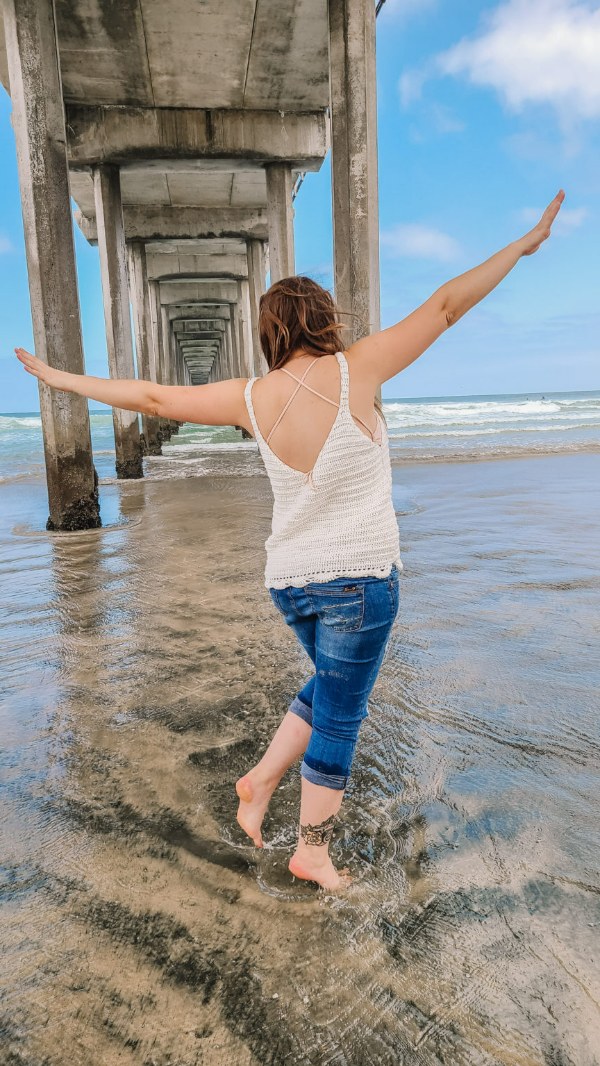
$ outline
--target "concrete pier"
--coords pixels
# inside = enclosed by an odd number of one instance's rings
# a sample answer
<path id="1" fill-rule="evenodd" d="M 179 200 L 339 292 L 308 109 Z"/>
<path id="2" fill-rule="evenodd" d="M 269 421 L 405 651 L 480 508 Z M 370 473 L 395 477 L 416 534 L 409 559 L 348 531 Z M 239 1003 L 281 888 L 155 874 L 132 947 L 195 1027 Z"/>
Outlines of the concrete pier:
<path id="1" fill-rule="evenodd" d="M 54 14 L 53 0 L 6 0 L 4 7 L 4 26 L 13 110 L 12 119 L 16 143 L 35 348 L 37 356 L 52 367 L 77 374 L 84 373 L 84 363 L 66 154 L 66 136 Z M 39 392 L 49 504 L 48 530 L 69 531 L 101 526 L 96 473 L 93 463 L 87 399 L 71 393 L 58 392 L 39 382 Z"/>
<path id="2" fill-rule="evenodd" d="M 109 371 L 111 378 L 133 379 L 135 375 L 128 286 L 127 253 L 124 236 L 119 169 L 114 166 L 101 165 L 95 168 L 93 174 L 96 213 Z M 143 476 L 143 451 L 139 428 L 138 413 L 112 408 L 115 442 L 117 478 L 138 478 Z"/>
<path id="3" fill-rule="evenodd" d="M 153 348 L 157 383 L 166 385 L 170 384 L 163 342 L 163 333 L 161 319 L 160 288 L 157 281 L 149 280 L 148 285 Z M 162 441 L 168 440 L 172 434 L 173 425 L 172 420 L 160 418 L 159 427 Z"/>
<path id="4" fill-rule="evenodd" d="M 226 34 L 215 34 L 212 5 L 187 4 L 169 10 L 167 33 L 164 6 L 155 0 L 109 9 L 87 0 L 58 5 L 56 27 L 52 0 L 5 0 L 6 50 L 0 40 L 0 80 L 12 94 L 37 352 L 53 364 L 81 370 L 83 365 L 68 188 L 77 206 L 75 218 L 86 239 L 99 246 L 110 374 L 119 377 L 135 376 L 129 305 L 132 299 L 137 376 L 165 384 L 192 384 L 266 373 L 258 332 L 258 307 L 268 272 L 271 283 L 296 272 L 294 241 L 294 194 L 300 178 L 319 170 L 331 147 L 335 298 L 348 317 L 345 344 L 380 328 L 374 0 L 268 0 L 250 9 L 233 0 Z M 40 387 L 52 520 L 58 529 L 99 521 L 86 404 L 77 397 L 55 396 Z M 142 415 L 143 435 L 136 415 L 115 410 L 113 416 L 118 476 L 140 477 L 143 449 L 154 455 L 179 424 Z"/>
<path id="5" fill-rule="evenodd" d="M 270 163 L 265 166 L 267 189 L 268 236 L 270 253 L 270 275 L 272 283 L 295 273 L 292 192 L 292 169 L 287 163 Z"/>
<path id="6" fill-rule="evenodd" d="M 375 41 L 375 6 L 372 0 L 329 0 L 329 39 L 331 106 L 332 205 L 334 248 L 334 283 L 336 300 L 341 311 L 352 313 L 346 332 L 346 346 L 380 329 L 379 241 Z"/>
<path id="7" fill-rule="evenodd" d="M 156 381 L 155 353 L 152 334 L 148 280 L 146 265 L 146 253 L 144 241 L 136 240 L 129 243 L 129 278 L 130 294 L 133 316 L 138 377 L 148 381 Z M 142 421 L 145 453 L 151 455 L 161 455 L 161 446 L 160 419 L 152 415 L 142 414 Z"/>
<path id="8" fill-rule="evenodd" d="M 249 294 L 249 301 L 250 305 L 253 366 L 250 376 L 261 376 L 269 370 L 260 346 L 258 323 L 259 300 L 265 290 L 265 244 L 261 241 L 253 239 L 247 241 L 247 251 Z"/>

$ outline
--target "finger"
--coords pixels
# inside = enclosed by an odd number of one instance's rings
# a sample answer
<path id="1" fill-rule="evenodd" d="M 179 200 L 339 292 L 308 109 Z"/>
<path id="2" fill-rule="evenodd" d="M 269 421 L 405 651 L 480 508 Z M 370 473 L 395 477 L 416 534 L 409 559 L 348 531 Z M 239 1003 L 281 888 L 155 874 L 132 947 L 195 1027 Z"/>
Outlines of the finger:
<path id="1" fill-rule="evenodd" d="M 17 356 L 22 363 L 26 366 L 38 366 L 44 365 L 41 361 L 34 356 L 27 352 L 22 349 L 21 354 L 17 353 Z"/>
<path id="2" fill-rule="evenodd" d="M 544 214 L 548 216 L 551 221 L 553 221 L 557 214 L 565 198 L 565 194 L 563 190 L 560 190 L 559 192 L 547 207 Z"/>
<path id="3" fill-rule="evenodd" d="M 24 349 L 20 348 L 16 348 L 15 352 L 20 361 L 24 362 L 30 360 L 34 358 L 31 354 Z"/>

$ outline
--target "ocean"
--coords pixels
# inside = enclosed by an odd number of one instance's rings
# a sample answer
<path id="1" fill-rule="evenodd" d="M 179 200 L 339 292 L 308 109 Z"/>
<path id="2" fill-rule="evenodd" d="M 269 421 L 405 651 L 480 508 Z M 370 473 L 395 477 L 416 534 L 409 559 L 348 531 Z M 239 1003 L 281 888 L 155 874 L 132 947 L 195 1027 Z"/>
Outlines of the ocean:
<path id="1" fill-rule="evenodd" d="M 403 399 L 385 399 L 384 410 L 389 433 L 392 462 L 398 464 L 409 461 L 477 460 L 540 454 L 556 454 L 597 450 L 600 446 L 600 391 L 584 392 Z M 230 427 L 215 427 L 186 424 L 163 448 L 163 456 L 145 459 L 146 476 L 150 478 L 199 476 L 216 473 L 233 476 L 262 473 L 262 468 L 254 441 L 242 441 L 240 432 Z M 39 476 L 44 472 L 40 414 L 33 411 L 0 415 L 0 482 Z M 114 443 L 111 411 L 93 410 L 90 416 L 95 465 L 100 478 L 105 484 L 114 481 Z"/>
<path id="2" fill-rule="evenodd" d="M 291 878 L 286 867 L 298 836 L 299 765 L 292 766 L 275 791 L 263 829 L 265 849 L 253 849 L 236 822 L 235 780 L 256 762 L 312 668 L 263 588 L 264 541 L 270 530 L 272 496 L 254 444 L 234 431 L 185 425 L 136 482 L 115 480 L 111 412 L 91 414 L 104 527 L 70 534 L 49 533 L 39 414 L 23 413 L 0 418 L 0 736 L 0 933 L 0 1062 L 56 1066 L 422 1066 L 600 1066 L 600 537 L 600 392 L 386 401 L 402 559 L 400 608 L 361 734 L 332 846 L 334 863 L 350 868 L 354 881 L 346 897 L 331 897 Z"/>

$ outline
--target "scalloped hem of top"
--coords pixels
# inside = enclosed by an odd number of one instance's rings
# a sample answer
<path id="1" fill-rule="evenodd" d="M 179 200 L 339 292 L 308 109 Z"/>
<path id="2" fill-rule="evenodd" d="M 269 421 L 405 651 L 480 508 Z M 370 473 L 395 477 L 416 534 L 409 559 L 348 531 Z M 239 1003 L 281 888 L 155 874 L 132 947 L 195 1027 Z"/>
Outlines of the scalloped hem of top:
<path id="1" fill-rule="evenodd" d="M 353 578 L 366 577 L 384 578 L 389 576 L 395 563 L 399 571 L 404 569 L 401 558 L 395 558 L 389 563 L 381 567 L 366 569 L 339 568 L 322 573 L 308 573 L 301 575 L 288 576 L 280 579 L 270 580 L 265 577 L 264 583 L 266 588 L 282 589 L 288 587 L 301 588 L 308 584 L 323 583 L 345 577 Z"/>

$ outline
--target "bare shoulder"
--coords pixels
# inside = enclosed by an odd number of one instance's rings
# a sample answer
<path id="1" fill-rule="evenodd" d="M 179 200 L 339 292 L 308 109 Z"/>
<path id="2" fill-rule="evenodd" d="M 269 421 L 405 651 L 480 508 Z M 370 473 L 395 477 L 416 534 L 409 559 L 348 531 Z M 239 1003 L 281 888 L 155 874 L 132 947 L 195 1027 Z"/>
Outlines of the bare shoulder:
<path id="1" fill-rule="evenodd" d="M 347 355 L 357 377 L 362 377 L 377 386 L 403 370 L 424 352 L 449 327 L 443 300 L 438 289 L 431 297 L 400 321 L 393 325 L 356 341 L 349 347 Z"/>
<path id="2" fill-rule="evenodd" d="M 376 380 L 375 347 L 370 336 L 354 342 L 344 352 L 352 380 L 368 386 L 372 385 L 376 387 Z"/>

